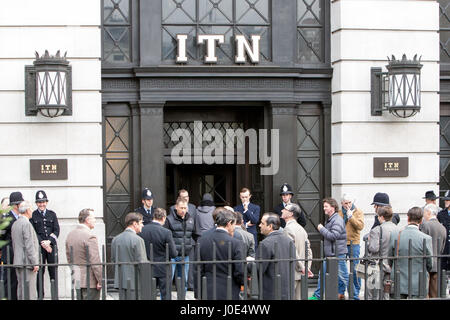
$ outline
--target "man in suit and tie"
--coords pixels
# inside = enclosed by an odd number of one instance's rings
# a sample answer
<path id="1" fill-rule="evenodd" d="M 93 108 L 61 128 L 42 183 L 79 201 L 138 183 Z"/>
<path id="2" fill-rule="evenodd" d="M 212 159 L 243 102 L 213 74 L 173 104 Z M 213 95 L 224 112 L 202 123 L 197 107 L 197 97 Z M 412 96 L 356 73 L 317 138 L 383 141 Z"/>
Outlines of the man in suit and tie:
<path id="1" fill-rule="evenodd" d="M 133 212 L 126 214 L 125 221 L 126 229 L 120 234 L 113 238 L 111 245 L 111 258 L 112 262 L 116 263 L 115 268 L 114 287 L 119 289 L 119 300 L 130 300 L 139 299 L 140 285 L 140 266 L 135 267 L 135 263 L 142 263 L 147 262 L 145 246 L 144 240 L 136 234 L 142 232 L 143 223 L 143 219 L 141 214 Z M 138 287 L 135 286 L 135 270 L 137 271 Z"/>
<path id="2" fill-rule="evenodd" d="M 39 243 L 41 247 L 40 253 L 42 258 L 41 262 L 52 264 L 57 263 L 56 255 L 57 247 L 57 239 L 59 235 L 60 229 L 57 217 L 55 212 L 47 208 L 48 200 L 47 196 L 44 190 L 37 190 L 35 197 L 35 201 L 38 207 L 38 209 L 33 212 L 31 221 L 38 237 Z M 44 295 L 44 287 L 43 283 L 44 279 L 45 267 L 43 265 L 38 274 L 37 285 L 38 295 L 39 299 L 43 299 Z M 57 271 L 57 267 L 53 266 L 48 266 L 49 276 L 50 280 L 55 280 Z"/>
<path id="3" fill-rule="evenodd" d="M 397 269 L 400 271 L 400 295 L 402 299 L 408 298 L 409 289 L 413 298 L 419 298 L 419 272 L 423 271 L 423 259 L 425 259 L 426 269 L 429 273 L 432 268 L 432 238 L 419 230 L 419 225 L 421 224 L 423 216 L 421 207 L 412 207 L 407 214 L 407 219 L 408 225 L 402 230 L 391 234 L 389 256 L 399 256 L 393 269 L 394 275 Z M 420 258 L 411 258 L 412 269 L 411 271 L 412 279 L 408 279 L 408 272 L 409 258 L 406 256 L 420 256 Z M 423 245 L 424 239 L 426 244 L 424 253 Z M 409 251 L 409 244 L 411 241 L 411 251 Z M 411 280 L 411 288 L 409 288 L 409 280 Z M 388 263 L 393 264 L 392 258 Z M 422 258 L 424 255 L 429 257 Z M 391 273 L 391 278 L 394 276 Z"/>
<path id="4" fill-rule="evenodd" d="M 238 240 L 232 237 L 235 227 L 235 217 L 232 212 L 224 208 L 216 208 L 216 227 L 215 231 L 203 233 L 198 242 L 200 253 L 200 261 L 209 261 L 216 260 L 221 261 L 228 260 L 230 256 L 232 261 L 245 259 L 242 249 L 242 243 Z M 231 299 L 234 300 L 239 300 L 240 288 L 244 281 L 243 262 L 231 263 L 231 273 L 229 273 L 229 263 L 223 262 L 214 264 L 209 263 L 200 265 L 200 277 L 206 276 L 207 282 L 207 298 L 210 300 L 215 298 L 220 300 L 224 300 L 228 298 L 227 290 L 231 289 Z M 231 276 L 231 288 L 227 286 L 227 276 Z M 215 264 L 216 286 L 214 289 L 214 281 L 213 277 L 214 271 Z"/>
<path id="5" fill-rule="evenodd" d="M 282 202 L 277 205 L 274 209 L 274 212 L 278 214 L 280 216 L 281 226 L 283 228 L 285 227 L 286 223 L 282 217 L 282 211 L 287 205 L 291 204 L 291 200 L 294 195 L 292 188 L 289 184 L 285 183 L 280 187 L 280 194 Z M 303 212 L 300 212 L 300 214 L 298 218 L 297 217 L 297 222 L 304 228 L 306 225 L 306 219 Z"/>
<path id="6" fill-rule="evenodd" d="M 250 199 L 252 196 L 250 190 L 247 188 L 242 188 L 240 192 L 240 197 L 242 204 L 234 207 L 234 211 L 242 212 L 245 226 L 248 232 L 252 233 L 254 237 L 255 241 L 255 251 L 258 245 L 257 234 L 257 226 L 259 222 L 260 216 L 260 208 L 257 204 L 250 203 Z"/>
<path id="7" fill-rule="evenodd" d="M 17 220 L 19 216 L 19 207 L 20 203 L 24 201 L 23 197 L 21 193 L 17 191 L 10 194 L 9 201 L 10 205 L 13 209 L 3 216 L 5 219 L 9 219 L 9 224 L 5 230 L 5 232 L 2 236 L 2 240 L 7 241 L 7 243 L 2 249 L 2 255 L 0 261 L 5 265 L 7 264 L 12 265 L 14 260 L 14 255 L 11 236 L 11 230 L 13 225 Z M 4 284 L 4 291 L 9 300 L 17 300 L 17 279 L 16 272 L 14 267 L 6 267 L 2 269 Z"/>
<path id="8" fill-rule="evenodd" d="M 139 213 L 142 215 L 143 219 L 143 225 L 145 225 L 151 223 L 153 219 L 153 214 L 154 210 L 153 203 L 153 194 L 150 189 L 146 188 L 144 188 L 142 194 L 141 203 L 142 201 L 142 206 L 137 208 L 134 212 Z"/>
<path id="9" fill-rule="evenodd" d="M 93 209 L 84 209 L 80 211 L 78 218 L 79 223 L 76 228 L 67 235 L 65 245 L 67 261 L 70 264 L 75 264 L 72 267 L 72 281 L 74 281 L 78 300 L 100 300 L 100 291 L 102 287 L 102 270 L 101 261 L 99 253 L 98 242 L 96 235 L 92 233 L 96 221 Z M 87 274 L 86 263 L 91 264 L 89 269 L 89 277 Z M 88 276 L 89 278 L 89 287 L 87 282 Z M 89 261 L 87 257 L 89 253 Z"/>
<path id="10" fill-rule="evenodd" d="M 23 300 L 27 298 L 26 290 L 28 289 L 28 298 L 31 300 L 36 300 L 37 296 L 36 285 L 36 278 L 39 267 L 39 242 L 35 231 L 29 220 L 32 216 L 31 204 L 27 201 L 22 201 L 19 206 L 19 212 L 20 214 L 17 220 L 13 225 L 11 229 L 11 236 L 14 253 L 14 264 L 16 268 L 17 279 L 18 283 L 17 294 L 19 300 Z M 25 287 L 24 279 L 29 280 L 29 288 Z M 25 267 L 22 265 L 32 265 Z"/>
<path id="11" fill-rule="evenodd" d="M 147 259 L 150 261 L 163 262 L 165 261 L 169 263 L 170 259 L 174 258 L 178 255 L 172 235 L 171 231 L 163 227 L 167 218 L 165 209 L 160 208 L 156 208 L 153 217 L 153 221 L 142 228 L 142 232 L 138 235 L 143 238 L 145 245 Z M 171 300 L 171 284 L 172 282 L 170 278 L 171 272 L 171 268 L 169 264 L 165 265 L 160 264 L 156 265 L 152 265 L 152 277 L 156 279 L 156 286 L 160 288 L 161 300 Z M 170 284 L 167 291 L 166 284 Z M 168 249 L 168 257 L 166 251 L 166 246 Z"/>

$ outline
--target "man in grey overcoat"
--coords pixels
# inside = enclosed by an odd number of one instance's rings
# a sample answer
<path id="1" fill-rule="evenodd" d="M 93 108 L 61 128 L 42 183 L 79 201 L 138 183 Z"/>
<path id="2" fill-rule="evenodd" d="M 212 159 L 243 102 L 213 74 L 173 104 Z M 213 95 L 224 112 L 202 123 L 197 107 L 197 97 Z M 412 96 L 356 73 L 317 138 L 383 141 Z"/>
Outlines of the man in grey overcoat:
<path id="1" fill-rule="evenodd" d="M 13 262 L 16 267 L 17 281 L 18 281 L 17 292 L 18 300 L 25 300 L 25 290 L 28 290 L 28 296 L 30 300 L 36 300 L 37 297 L 36 282 L 37 273 L 39 269 L 39 242 L 35 230 L 29 220 L 32 216 L 31 203 L 27 201 L 22 201 L 19 206 L 19 216 L 17 220 L 13 225 L 11 229 L 11 236 L 14 254 L 14 260 Z M 26 288 L 24 282 L 28 280 L 28 288 Z M 25 267 L 24 265 L 30 265 Z"/>
<path id="2" fill-rule="evenodd" d="M 422 209 L 419 207 L 413 207 L 407 212 L 408 225 L 402 230 L 396 233 L 391 233 L 389 256 L 398 256 L 398 259 L 391 275 L 391 279 L 393 279 L 397 267 L 400 272 L 400 297 L 404 299 L 408 298 L 409 290 L 410 289 L 412 299 L 413 298 L 418 298 L 420 293 L 419 290 L 419 272 L 423 271 L 423 258 L 421 257 L 412 258 L 412 268 L 411 273 L 412 277 L 411 282 L 411 288 L 409 288 L 408 268 L 409 260 L 406 256 L 421 256 L 425 255 L 430 257 L 425 258 L 426 267 L 426 271 L 431 271 L 432 265 L 432 238 L 419 230 L 419 226 L 422 221 L 423 215 Z M 409 243 L 411 240 L 411 250 L 409 253 Z M 426 244 L 424 252 L 423 245 L 424 239 Z M 393 260 L 391 259 L 389 263 L 392 267 Z"/>
<path id="3" fill-rule="evenodd" d="M 438 262 L 437 255 L 442 255 L 444 250 L 447 234 L 446 228 L 437 220 L 437 215 L 440 209 L 437 205 L 431 203 L 424 206 L 424 222 L 420 226 L 420 230 L 424 233 L 432 237 L 432 241 L 433 255 L 433 265 L 431 270 L 429 273 L 429 285 L 428 298 L 437 298 L 437 292 L 438 278 L 437 280 Z"/>
<path id="4" fill-rule="evenodd" d="M 141 214 L 133 212 L 126 214 L 125 221 L 126 229 L 120 234 L 113 238 L 111 246 L 111 260 L 115 263 L 126 263 L 124 264 L 116 264 L 115 268 L 114 287 L 119 289 L 119 300 L 132 300 L 136 299 L 136 290 L 138 290 L 138 297 L 139 299 L 140 285 L 140 266 L 135 267 L 135 263 L 140 263 L 147 262 L 146 252 L 144 240 L 136 234 L 142 232 L 143 222 L 143 218 Z M 135 286 L 135 270 L 137 271 L 138 283 L 138 287 Z"/>
<path id="5" fill-rule="evenodd" d="M 396 224 L 392 222 L 393 214 L 392 208 L 389 206 L 382 206 L 377 211 L 378 220 L 381 224 L 370 230 L 368 238 L 368 244 L 367 248 L 368 252 L 368 257 L 387 257 L 388 255 L 392 232 L 397 234 L 400 229 Z M 368 300 L 379 300 L 379 291 L 383 292 L 384 285 L 390 283 L 391 268 L 388 262 L 386 258 L 382 260 L 382 265 L 380 269 L 383 274 L 383 283 L 373 287 L 369 279 L 367 286 L 367 294 Z M 390 296 L 390 292 L 384 292 L 382 299 L 385 300 L 389 300 Z M 373 263 L 377 262 L 379 267 L 379 258 Z M 374 281 L 378 281 L 375 277 Z M 381 249 L 380 246 L 380 240 L 381 242 Z M 373 276 L 377 277 L 377 275 Z"/>

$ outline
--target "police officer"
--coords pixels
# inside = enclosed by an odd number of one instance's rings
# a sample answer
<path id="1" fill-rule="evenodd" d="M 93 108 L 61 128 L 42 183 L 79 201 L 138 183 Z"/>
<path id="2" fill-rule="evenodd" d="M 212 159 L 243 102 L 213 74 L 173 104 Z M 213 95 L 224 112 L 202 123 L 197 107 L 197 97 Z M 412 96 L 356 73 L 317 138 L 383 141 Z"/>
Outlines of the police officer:
<path id="1" fill-rule="evenodd" d="M 41 251 L 42 263 L 46 263 L 50 264 L 57 263 L 57 241 L 60 231 L 58 220 L 55 212 L 51 210 L 47 209 L 48 199 L 44 190 L 37 190 L 35 197 L 35 201 L 38 208 L 32 214 L 31 222 L 37 234 L 38 240 L 41 247 Z M 43 283 L 45 270 L 45 265 L 39 269 L 39 273 L 37 279 L 37 284 L 38 298 L 43 300 L 44 294 L 44 287 Z M 57 268 L 56 266 L 48 266 L 50 280 L 54 280 L 56 276 Z"/>
<path id="2" fill-rule="evenodd" d="M 291 204 L 291 200 L 294 194 L 290 185 L 286 183 L 284 183 L 280 188 L 280 194 L 282 201 L 282 202 L 277 205 L 274 209 L 274 212 L 278 214 L 280 217 L 281 227 L 285 228 L 285 223 L 284 219 L 281 218 L 282 214 L 282 209 L 283 209 L 289 204 Z M 306 225 L 306 220 L 303 212 L 302 211 L 297 219 L 297 222 L 303 227 L 307 226 Z"/>
<path id="3" fill-rule="evenodd" d="M 153 219 L 153 213 L 155 209 L 152 205 L 153 205 L 153 195 L 149 188 L 144 188 L 143 192 L 142 193 L 142 206 L 138 208 L 133 211 L 142 214 L 143 218 L 143 224 L 145 225 L 151 223 Z"/>

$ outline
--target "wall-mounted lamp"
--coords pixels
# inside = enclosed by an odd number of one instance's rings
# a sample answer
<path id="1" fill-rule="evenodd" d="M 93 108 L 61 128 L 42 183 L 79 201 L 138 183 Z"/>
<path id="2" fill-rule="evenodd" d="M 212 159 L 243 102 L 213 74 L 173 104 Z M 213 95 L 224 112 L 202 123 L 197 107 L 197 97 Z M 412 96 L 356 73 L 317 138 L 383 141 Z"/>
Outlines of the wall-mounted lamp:
<path id="1" fill-rule="evenodd" d="M 72 115 L 72 76 L 71 67 L 66 59 L 66 53 L 62 57 L 59 50 L 55 56 L 50 56 L 46 49 L 44 56 L 39 57 L 39 53 L 35 52 L 36 58 L 32 66 L 25 66 L 25 112 L 27 116 L 35 116 L 38 112 L 44 116 L 52 118 L 64 115 Z"/>
<path id="2" fill-rule="evenodd" d="M 405 53 L 401 60 L 396 60 L 393 54 L 391 60 L 388 58 L 387 72 L 381 72 L 382 68 L 371 68 L 371 114 L 374 116 L 381 116 L 383 111 L 388 111 L 398 117 L 405 118 L 414 116 L 421 109 L 421 98 L 420 71 L 422 67 L 420 63 L 420 57 L 417 61 L 417 53 L 412 60 L 407 60 Z"/>

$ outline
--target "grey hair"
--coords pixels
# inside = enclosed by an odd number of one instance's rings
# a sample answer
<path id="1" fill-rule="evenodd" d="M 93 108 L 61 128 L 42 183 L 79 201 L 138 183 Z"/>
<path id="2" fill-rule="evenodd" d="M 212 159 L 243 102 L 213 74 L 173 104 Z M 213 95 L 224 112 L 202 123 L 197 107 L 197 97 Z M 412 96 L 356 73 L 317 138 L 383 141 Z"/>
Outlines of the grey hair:
<path id="1" fill-rule="evenodd" d="M 19 213 L 22 214 L 26 213 L 28 209 L 31 209 L 32 207 L 31 203 L 28 201 L 22 201 L 19 205 Z"/>
<path id="2" fill-rule="evenodd" d="M 351 201 L 352 203 L 355 202 L 355 198 L 351 195 L 346 193 L 344 193 L 341 198 L 341 201 Z"/>
<path id="3" fill-rule="evenodd" d="M 434 216 L 437 216 L 439 209 L 437 206 L 438 205 L 433 204 L 429 204 L 425 206 L 423 210 L 425 211 L 423 212 L 428 211 Z"/>

